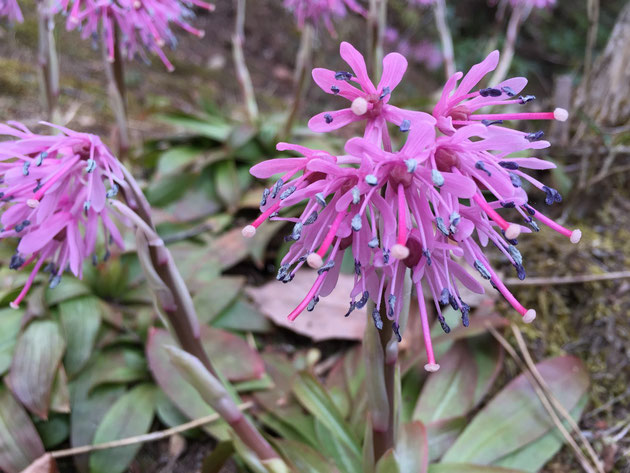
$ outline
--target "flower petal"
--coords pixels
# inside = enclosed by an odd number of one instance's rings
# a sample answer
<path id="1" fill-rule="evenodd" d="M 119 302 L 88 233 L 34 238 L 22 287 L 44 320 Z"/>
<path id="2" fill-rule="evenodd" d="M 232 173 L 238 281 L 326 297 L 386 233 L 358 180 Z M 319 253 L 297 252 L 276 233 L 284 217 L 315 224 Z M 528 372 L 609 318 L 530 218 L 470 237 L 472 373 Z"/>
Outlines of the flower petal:
<path id="1" fill-rule="evenodd" d="M 390 91 L 393 91 L 400 82 L 407 69 L 408 63 L 404 56 L 398 53 L 389 53 L 383 60 L 383 71 L 381 79 L 377 87 L 377 91 L 382 91 L 385 87 L 389 87 Z"/>
<path id="2" fill-rule="evenodd" d="M 369 78 L 365 62 L 363 55 L 348 42 L 342 42 L 340 46 L 340 55 L 351 68 L 356 76 L 357 81 L 365 93 L 372 94 L 376 93 L 376 89 Z"/>
<path id="3" fill-rule="evenodd" d="M 341 128 L 346 125 L 353 122 L 365 119 L 365 117 L 354 114 L 350 108 L 335 111 L 323 112 L 311 118 L 308 123 L 309 129 L 315 132 L 322 133 L 332 131 Z M 329 115 L 329 120 L 326 119 L 326 115 Z M 330 124 L 326 122 L 330 120 Z"/>
<path id="4" fill-rule="evenodd" d="M 339 95 L 351 101 L 360 96 L 364 96 L 364 93 L 346 81 L 335 79 L 335 72 L 324 68 L 315 68 L 312 72 L 312 77 L 319 87 L 326 93 L 334 95 Z M 338 89 L 338 92 L 333 92 L 334 88 Z"/>
<path id="5" fill-rule="evenodd" d="M 250 170 L 250 172 L 254 177 L 264 179 L 268 178 L 276 174 L 288 172 L 296 169 L 303 168 L 308 160 L 308 158 L 295 157 L 297 158 L 277 158 L 264 161 L 253 166 Z"/>

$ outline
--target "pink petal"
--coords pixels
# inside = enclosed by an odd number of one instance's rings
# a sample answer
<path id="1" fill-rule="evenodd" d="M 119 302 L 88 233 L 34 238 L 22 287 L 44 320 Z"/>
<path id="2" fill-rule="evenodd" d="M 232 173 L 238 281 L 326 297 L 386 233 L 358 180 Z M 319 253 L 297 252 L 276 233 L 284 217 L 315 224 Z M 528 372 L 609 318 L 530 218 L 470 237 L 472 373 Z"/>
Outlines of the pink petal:
<path id="1" fill-rule="evenodd" d="M 70 214 L 66 212 L 61 212 L 56 214 L 45 223 L 35 230 L 31 231 L 22 238 L 18 246 L 18 252 L 25 254 L 32 254 L 44 247 L 48 243 L 67 225 L 70 220 Z"/>
<path id="2" fill-rule="evenodd" d="M 283 173 L 303 168 L 309 158 L 276 158 L 259 163 L 255 165 L 250 169 L 250 173 L 257 178 L 265 179 L 279 173 Z"/>
<path id="3" fill-rule="evenodd" d="M 335 95 L 339 95 L 351 101 L 360 96 L 365 94 L 346 81 L 335 79 L 335 72 L 324 68 L 317 68 L 312 71 L 312 77 L 317 84 L 324 92 Z M 332 89 L 333 86 L 338 88 L 339 92 L 335 94 Z"/>
<path id="4" fill-rule="evenodd" d="M 408 63 L 403 55 L 396 53 L 389 53 L 383 60 L 383 71 L 381 79 L 377 87 L 377 91 L 382 91 L 385 87 L 389 87 L 392 92 L 400 82 L 407 69 Z"/>
<path id="5" fill-rule="evenodd" d="M 509 160 L 517 163 L 520 167 L 530 169 L 541 170 L 552 169 L 557 167 L 554 163 L 536 158 L 532 157 L 530 158 L 514 158 Z"/>
<path id="6" fill-rule="evenodd" d="M 499 60 L 499 53 L 496 49 L 488 55 L 482 62 L 473 66 L 462 80 L 457 89 L 455 96 L 461 96 L 469 93 L 483 78 L 487 74 L 495 69 Z"/>
<path id="7" fill-rule="evenodd" d="M 340 46 L 340 54 L 346 63 L 350 66 L 357 78 L 357 81 L 365 93 L 372 94 L 376 93 L 374 86 L 369 78 L 364 58 L 350 43 L 342 42 Z"/>
<path id="8" fill-rule="evenodd" d="M 327 132 L 341 128 L 344 126 L 356 121 L 362 120 L 366 117 L 354 114 L 350 108 L 335 111 L 323 112 L 311 118 L 308 123 L 308 126 L 312 131 L 320 133 Z M 325 115 L 329 114 L 332 119 L 331 123 L 326 123 Z"/>

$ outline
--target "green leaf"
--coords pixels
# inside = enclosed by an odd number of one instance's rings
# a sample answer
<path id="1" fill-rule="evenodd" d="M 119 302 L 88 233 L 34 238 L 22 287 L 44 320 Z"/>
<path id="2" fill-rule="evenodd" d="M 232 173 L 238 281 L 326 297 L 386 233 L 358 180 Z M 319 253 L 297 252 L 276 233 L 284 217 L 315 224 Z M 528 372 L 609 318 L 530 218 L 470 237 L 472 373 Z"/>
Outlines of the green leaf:
<path id="1" fill-rule="evenodd" d="M 459 341 L 440 360 L 441 369 L 436 373 L 431 374 L 425 383 L 415 408 L 412 419 L 422 421 L 425 425 L 438 420 L 462 416 L 471 409 L 477 380 L 477 369 L 474 358 L 467 344 Z"/>
<path id="2" fill-rule="evenodd" d="M 160 115 L 158 119 L 163 122 L 168 123 L 187 132 L 197 134 L 223 143 L 231 133 L 232 127 L 222 119 L 217 117 L 212 116 L 196 117 L 191 115 L 179 114 Z"/>
<path id="3" fill-rule="evenodd" d="M 429 455 L 429 461 L 434 461 L 441 457 L 451 446 L 457 439 L 468 423 L 465 417 L 454 418 L 437 421 L 426 426 L 428 439 Z"/>
<path id="4" fill-rule="evenodd" d="M 24 311 L 20 309 L 16 310 L 9 308 L 4 309 L 0 309 L 0 376 L 4 374 L 9 368 L 11 364 L 13 353 L 17 340 L 21 325 L 21 321 Z"/>
<path id="5" fill-rule="evenodd" d="M 351 448 L 338 440 L 334 434 L 319 420 L 315 419 L 314 425 L 317 438 L 317 448 L 328 457 L 333 459 L 338 468 L 345 473 L 362 473 L 361 456 Z"/>
<path id="6" fill-rule="evenodd" d="M 423 423 L 417 420 L 416 422 L 408 423 L 402 426 L 395 448 L 400 473 L 427 473 L 429 458 L 429 449 L 427 435 L 427 431 Z"/>
<path id="7" fill-rule="evenodd" d="M 244 332 L 265 333 L 271 330 L 272 326 L 268 319 L 262 315 L 254 305 L 242 299 L 238 299 L 212 321 L 212 327 Z"/>
<path id="8" fill-rule="evenodd" d="M 466 463 L 440 463 L 430 465 L 429 468 L 428 473 L 525 473 L 521 470 L 518 470 L 495 467 L 490 467 L 483 465 L 478 465 Z"/>
<path id="9" fill-rule="evenodd" d="M 181 412 L 164 393 L 161 389 L 157 392 L 156 407 L 156 413 L 160 421 L 169 428 L 178 426 L 191 420 Z M 198 438 L 201 436 L 201 432 L 198 428 L 185 431 L 182 435 L 193 438 Z"/>
<path id="10" fill-rule="evenodd" d="M 319 451 L 301 442 L 287 439 L 274 439 L 273 443 L 287 462 L 292 467 L 292 471 L 308 473 L 338 473 L 339 471 L 332 462 Z"/>
<path id="11" fill-rule="evenodd" d="M 28 415 L 6 387 L 0 384 L 0 469 L 8 473 L 19 473 L 35 460 L 45 453 L 43 444 L 35 428 Z"/>
<path id="12" fill-rule="evenodd" d="M 494 465 L 506 468 L 518 468 L 529 473 L 537 473 L 561 448 L 565 442 L 564 438 L 557 428 L 531 443 L 521 448 L 494 462 Z M 577 422 L 581 416 L 588 402 L 588 395 L 584 395 L 576 406 L 570 412 L 572 418 Z M 564 421 L 563 424 L 569 432 L 568 422 Z"/>
<path id="13" fill-rule="evenodd" d="M 53 289 L 46 287 L 45 296 L 46 303 L 50 306 L 54 306 L 60 302 L 81 296 L 90 294 L 91 292 L 90 288 L 83 282 L 71 276 L 65 276 L 59 285 Z"/>
<path id="14" fill-rule="evenodd" d="M 216 193 L 226 207 L 232 212 L 238 208 L 241 198 L 241 188 L 235 162 L 232 160 L 226 160 L 214 165 L 214 181 Z"/>
<path id="15" fill-rule="evenodd" d="M 154 385 L 143 384 L 136 387 L 118 399 L 106 413 L 96 431 L 94 437 L 94 444 L 116 440 L 146 433 L 150 428 L 154 415 L 157 389 Z M 143 444 L 138 444 L 112 449 L 97 451 L 92 453 L 89 464 L 91 473 L 121 473 L 125 471 Z"/>
<path id="16" fill-rule="evenodd" d="M 375 473 L 402 473 L 400 466 L 393 449 L 389 449 L 379 460 L 376 465 L 375 469 Z"/>
<path id="17" fill-rule="evenodd" d="M 183 196 L 189 189 L 193 187 L 198 178 L 194 174 L 181 173 L 183 174 L 166 175 L 151 181 L 148 187 L 145 191 L 146 196 L 150 204 L 154 206 L 161 207 L 165 206 L 175 201 Z"/>
<path id="18" fill-rule="evenodd" d="M 51 392 L 50 407 L 51 411 L 59 413 L 70 413 L 70 397 L 67 376 L 63 365 L 60 365 L 57 371 Z"/>
<path id="19" fill-rule="evenodd" d="M 95 296 L 86 296 L 65 301 L 59 304 L 59 314 L 61 324 L 67 344 L 67 349 L 64 358 L 64 365 L 68 374 L 72 376 L 77 373 L 84 367 L 91 355 L 101 322 L 101 311 L 100 302 Z"/>
<path id="20" fill-rule="evenodd" d="M 477 464 L 489 464 L 539 438 L 552 429 L 553 424 L 525 375 L 522 374 L 512 381 L 481 410 L 443 457 L 443 462 L 473 462 Z M 569 356 L 563 356 L 550 359 L 537 364 L 537 368 L 560 403 L 568 410 L 573 409 L 587 390 L 589 383 L 587 371 L 579 359 Z"/>
<path id="21" fill-rule="evenodd" d="M 162 153 L 159 158 L 157 168 L 157 173 L 164 175 L 181 171 L 183 168 L 192 163 L 203 153 L 203 150 L 197 147 L 189 146 L 175 146 Z"/>
<path id="22" fill-rule="evenodd" d="M 27 327 L 18 340 L 15 350 L 8 378 L 8 383 L 15 395 L 25 407 L 43 419 L 47 418 L 52 387 L 65 347 L 65 342 L 57 323 L 51 320 L 34 320 Z"/>
<path id="23" fill-rule="evenodd" d="M 307 372 L 300 372 L 293 385 L 293 392 L 301 404 L 325 426 L 328 428 L 335 437 L 346 445 L 357 457 L 361 457 L 361 451 L 359 445 L 359 441 L 346 423 L 322 385 L 315 379 L 313 375 Z"/>
<path id="24" fill-rule="evenodd" d="M 122 384 L 146 380 L 149 378 L 148 367 L 142 352 L 138 349 L 127 347 L 114 347 L 110 349 L 103 350 L 97 354 L 91 376 L 89 390 L 92 390 L 98 386 L 103 384 L 118 383 Z"/>
<path id="25" fill-rule="evenodd" d="M 228 276 L 226 277 L 219 277 L 212 280 L 201 290 L 194 295 L 193 300 L 200 322 L 205 324 L 209 323 L 231 304 L 241 291 L 245 282 L 245 278 L 238 276 Z"/>
<path id="26" fill-rule="evenodd" d="M 220 473 L 220 472 L 225 464 L 233 455 L 235 451 L 232 441 L 222 441 L 224 442 L 219 442 L 209 455 L 204 458 L 200 473 Z"/>
<path id="27" fill-rule="evenodd" d="M 69 419 L 67 415 L 56 414 L 52 414 L 47 421 L 40 421 L 35 423 L 35 426 L 42 440 L 44 445 L 47 450 L 51 449 L 61 444 L 68 438 L 70 429 L 69 426 Z"/>
<path id="28" fill-rule="evenodd" d="M 504 353 L 501 347 L 495 340 L 488 337 L 477 337 L 466 340 L 473 355 L 477 373 L 477 380 L 473 397 L 473 406 L 477 406 L 483 399 L 491 388 L 502 368 L 504 357 Z"/>

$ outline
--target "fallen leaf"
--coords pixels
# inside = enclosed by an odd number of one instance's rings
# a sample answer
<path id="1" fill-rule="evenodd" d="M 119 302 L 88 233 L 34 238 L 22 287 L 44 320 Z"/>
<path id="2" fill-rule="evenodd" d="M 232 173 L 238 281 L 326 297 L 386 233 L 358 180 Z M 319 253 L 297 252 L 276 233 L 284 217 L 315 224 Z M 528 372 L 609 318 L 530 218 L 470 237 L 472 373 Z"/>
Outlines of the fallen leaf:
<path id="1" fill-rule="evenodd" d="M 47 453 L 41 457 L 36 460 L 30 465 L 25 469 L 20 472 L 22 473 L 57 473 L 58 471 L 55 460 L 51 455 Z"/>
<path id="2" fill-rule="evenodd" d="M 366 321 L 365 309 L 353 311 L 349 318 L 343 318 L 349 307 L 349 295 L 354 285 L 354 277 L 350 275 L 340 274 L 338 282 L 332 293 L 319 301 L 312 313 L 305 311 L 293 322 L 288 321 L 287 316 L 304 298 L 312 286 L 317 276 L 315 271 L 306 270 L 297 272 L 292 282 L 287 285 L 274 280 L 260 287 L 247 287 L 246 291 L 254 301 L 259 310 L 275 323 L 292 331 L 311 338 L 315 341 L 334 339 L 361 340 L 364 332 Z"/>

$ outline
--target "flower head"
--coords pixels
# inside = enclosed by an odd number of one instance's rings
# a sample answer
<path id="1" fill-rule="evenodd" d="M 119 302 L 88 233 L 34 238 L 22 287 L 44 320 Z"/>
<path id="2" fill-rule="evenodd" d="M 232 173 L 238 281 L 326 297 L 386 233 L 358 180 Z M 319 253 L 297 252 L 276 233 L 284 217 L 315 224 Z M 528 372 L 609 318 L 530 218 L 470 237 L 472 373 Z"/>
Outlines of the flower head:
<path id="1" fill-rule="evenodd" d="M 109 256 L 109 244 L 114 243 L 121 247 L 123 243 L 120 233 L 111 219 L 112 210 L 107 206 L 107 200 L 115 196 L 120 186 L 124 184 L 122 168 L 120 164 L 98 137 L 47 124 L 62 132 L 52 136 L 35 134 L 19 123 L 12 122 L 0 126 L 0 134 L 16 139 L 0 142 L 0 177 L 2 185 L 0 193 L 3 209 L 0 219 L 2 226 L 0 238 L 19 238 L 17 250 L 11 261 L 10 267 L 17 270 L 34 262 L 34 266 L 24 288 L 11 305 L 17 307 L 28 291 L 42 265 L 47 262 L 45 269 L 50 275 L 50 286 L 54 287 L 59 284 L 63 272 L 68 269 L 79 278 L 82 274 L 82 262 L 89 257 L 96 259 L 95 249 L 101 225 L 106 250 L 104 260 Z"/>
<path id="2" fill-rule="evenodd" d="M 23 16 L 20 9 L 19 5 L 16 0 L 0 0 L 0 17 L 7 17 L 9 21 L 23 23 Z"/>
<path id="3" fill-rule="evenodd" d="M 148 62 L 144 49 L 157 55 L 170 72 L 175 69 L 163 51 L 165 45 L 176 46 L 177 41 L 171 29 L 171 23 L 198 37 L 203 37 L 204 32 L 191 26 L 189 21 L 194 15 L 192 8 L 196 6 L 212 11 L 214 6 L 201 0 L 116 0 L 112 1 L 94 0 L 59 0 L 58 9 L 68 13 L 66 25 L 67 30 L 79 29 L 83 38 L 97 38 L 101 34 L 107 50 L 108 59 L 113 62 L 118 41 L 123 56 L 130 60 L 138 55 Z"/>
<path id="4" fill-rule="evenodd" d="M 307 22 L 312 24 L 317 27 L 322 22 L 331 35 L 336 38 L 336 34 L 333 24 L 333 19 L 340 19 L 345 17 L 348 9 L 363 16 L 367 14 L 366 10 L 355 0 L 284 0 L 284 7 L 293 12 L 296 18 L 299 28 L 302 29 Z"/>
<path id="5" fill-rule="evenodd" d="M 431 119 L 423 113 L 403 110 L 388 103 L 392 93 L 401 80 L 407 68 L 407 60 L 399 53 L 389 53 L 383 60 L 383 72 L 379 83 L 375 86 L 368 75 L 365 61 L 363 57 L 353 46 L 346 42 L 342 42 L 340 46 L 340 55 L 350 67 L 351 71 L 334 71 L 322 68 L 315 68 L 312 73 L 313 79 L 324 92 L 334 95 L 338 95 L 351 102 L 350 107 L 335 111 L 323 112 L 311 118 L 308 124 L 309 128 L 316 132 L 327 132 L 338 129 L 353 122 L 366 120 L 366 134 L 375 132 L 380 135 L 387 122 L 401 126 L 404 122 Z"/>
<path id="6" fill-rule="evenodd" d="M 525 173 L 523 169 L 550 169 L 553 164 L 534 157 L 520 157 L 528 152 L 549 146 L 539 133 L 527 133 L 501 126 L 496 120 L 566 118 L 566 111 L 558 109 L 552 114 L 529 114 L 476 115 L 476 111 L 484 106 L 528 103 L 528 99 L 511 99 L 525 87 L 525 78 L 510 79 L 496 87 L 472 92 L 482 78 L 496 66 L 498 54 L 493 53 L 464 77 L 459 73 L 449 80 L 432 116 L 415 111 L 400 125 L 407 138 L 399 150 L 393 152 L 385 120 L 389 113 L 387 101 L 367 117 L 365 135 L 348 140 L 343 155 L 335 156 L 323 151 L 280 143 L 277 149 L 297 151 L 302 157 L 275 159 L 258 164 L 251 169 L 254 176 L 265 179 L 280 173 L 281 178 L 263 193 L 260 217 L 243 229 L 243 236 L 253 237 L 257 227 L 269 218 L 291 221 L 294 225 L 286 240 L 294 242 L 279 267 L 278 279 L 288 284 L 300 267 L 306 264 L 319 270 L 314 284 L 303 300 L 288 316 L 292 320 L 305 310 L 313 310 L 319 298 L 328 295 L 335 286 L 344 252 L 351 252 L 355 265 L 354 287 L 350 294 L 349 314 L 372 300 L 375 306 L 372 315 L 377 328 L 382 328 L 382 313 L 392 320 L 394 331 L 398 335 L 405 273 L 410 270 L 418 298 L 429 371 L 438 369 L 432 347 L 423 286 L 431 293 L 439 322 L 446 333 L 451 330 L 441 311 L 445 305 L 461 312 L 462 325 L 467 326 L 470 308 L 462 298 L 462 286 L 479 293 L 484 289 L 471 272 L 489 281 L 528 323 L 534 320 L 536 312 L 523 306 L 504 285 L 483 249 L 490 241 L 514 267 L 519 278 L 525 278 L 523 257 L 517 248 L 519 234 L 531 231 L 519 223 L 507 221 L 498 211 L 511 211 L 537 232 L 539 222 L 565 235 L 575 244 L 580 240 L 580 230 L 569 230 L 552 221 L 530 205 L 524 182 L 543 191 L 548 205 L 561 201 L 560 194 Z M 368 80 L 362 57 L 345 42 L 341 54 L 352 67 L 353 73 L 315 70 L 313 76 L 323 89 L 351 100 L 382 93 L 385 84 L 398 85 L 405 67 L 386 69 L 377 88 Z M 306 205 L 298 218 L 282 217 L 282 211 L 304 201 Z M 348 84 L 351 78 L 361 85 L 362 91 Z M 403 64 L 398 54 L 390 61 Z M 347 111 L 340 111 L 337 116 L 350 116 Z M 319 123 L 320 114 L 310 121 Z"/>

